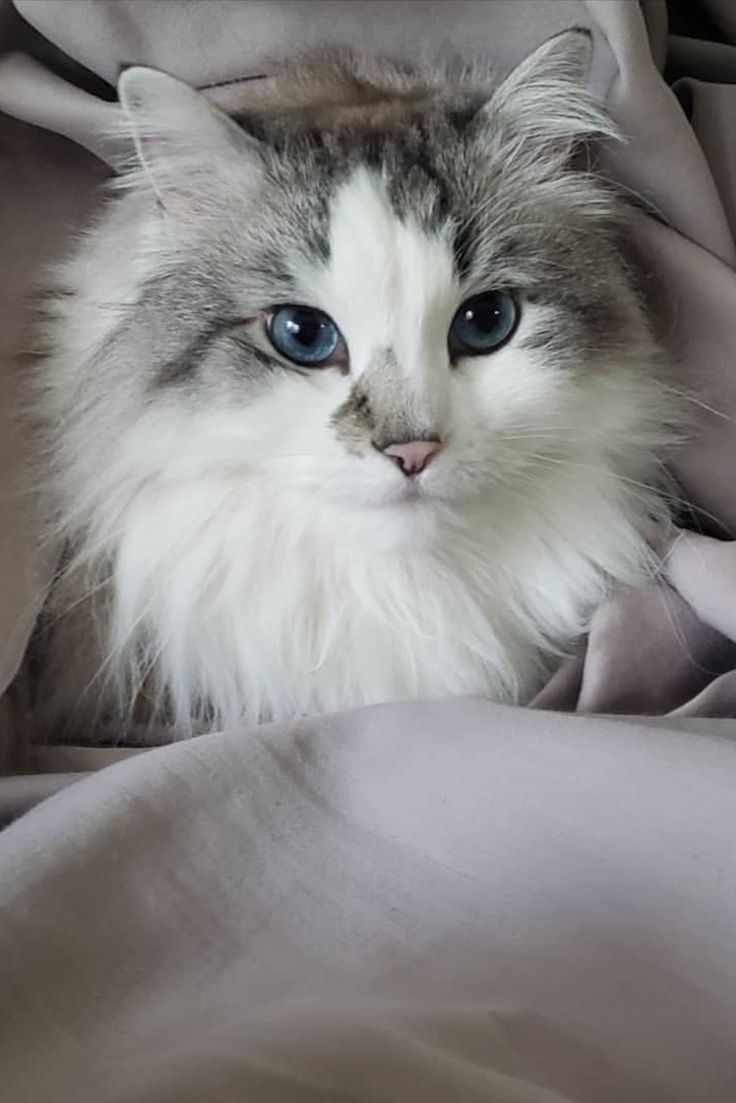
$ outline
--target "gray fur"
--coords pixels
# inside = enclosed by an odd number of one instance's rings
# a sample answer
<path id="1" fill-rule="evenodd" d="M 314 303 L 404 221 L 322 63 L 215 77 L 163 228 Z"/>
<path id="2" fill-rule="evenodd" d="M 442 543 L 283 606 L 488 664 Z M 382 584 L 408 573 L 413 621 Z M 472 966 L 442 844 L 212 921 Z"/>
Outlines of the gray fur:
<path id="1" fill-rule="evenodd" d="M 641 332 L 641 320 L 619 246 L 626 210 L 594 174 L 572 168 L 577 145 L 571 147 L 561 172 L 556 149 L 547 166 L 543 146 L 535 159 L 509 160 L 499 135 L 488 134 L 483 112 L 491 90 L 473 85 L 440 96 L 425 76 L 428 92 L 410 97 L 406 108 L 376 122 L 372 103 L 344 119 L 304 128 L 304 107 L 271 115 L 240 112 L 233 119 L 257 143 L 264 178 L 258 204 L 240 210 L 239 196 L 233 194 L 227 208 L 210 205 L 202 232 L 155 283 L 145 285 L 94 368 L 99 378 L 113 360 L 137 358 L 136 350 L 145 345 L 149 385 L 158 388 L 184 384 L 204 396 L 214 388 L 248 393 L 253 384 L 266 385 L 270 372 L 294 370 L 267 345 L 253 339 L 239 324 L 244 314 L 257 313 L 263 303 L 292 301 L 297 269 L 306 253 L 324 263 L 329 259 L 328 214 L 331 196 L 357 166 L 366 164 L 381 173 L 397 214 L 417 219 L 428 230 L 454 240 L 457 269 L 472 293 L 491 286 L 520 292 L 528 299 L 554 307 L 555 317 L 531 341 L 570 363 L 578 362 L 580 347 L 609 353 L 631 342 L 631 326 Z M 365 380 L 355 398 L 345 405 L 343 437 L 356 447 L 356 407 L 366 387 Z M 421 82 L 388 67 L 379 71 L 383 87 Z M 376 397 L 369 405 L 375 428 Z M 368 428 L 364 401 L 361 416 Z"/>
<path id="2" fill-rule="evenodd" d="M 338 437 L 353 454 L 363 454 L 367 442 L 380 451 L 390 444 L 404 441 L 437 439 L 430 413 L 422 410 L 415 399 L 410 405 L 406 399 L 406 389 L 394 351 L 389 347 L 378 354 L 351 390 L 349 398 L 333 415 L 332 422 Z"/>
<path id="3" fill-rule="evenodd" d="M 376 122 L 373 102 L 344 119 L 305 128 L 303 107 L 274 115 L 237 112 L 233 120 L 257 145 L 264 178 L 257 205 L 241 206 L 235 194 L 226 209 L 210 203 L 202 232 L 155 283 L 145 285 L 94 368 L 104 375 L 106 360 L 129 359 L 143 345 L 146 349 L 146 372 L 153 387 L 187 384 L 205 392 L 212 387 L 245 388 L 273 370 L 291 370 L 269 347 L 253 341 L 237 327 L 244 313 L 257 312 L 264 302 L 281 303 L 293 299 L 296 270 L 306 254 L 324 263 L 329 258 L 328 211 L 334 191 L 361 164 L 380 172 L 398 216 L 416 218 L 428 231 L 449 236 L 454 241 L 457 269 L 472 291 L 493 287 L 514 290 L 554 307 L 558 318 L 543 339 L 559 346 L 566 359 L 575 360 L 577 346 L 610 348 L 628 340 L 627 327 L 632 320 L 630 284 L 617 247 L 625 211 L 595 175 L 567 168 L 561 174 L 554 158 L 545 172 L 544 148 L 536 160 L 508 161 L 502 141 L 495 148 L 482 115 L 490 87 L 433 87 L 430 76 L 411 75 L 386 67 L 371 74 L 371 88 L 421 88 L 423 78 L 428 91 L 409 96 L 404 109 Z"/>

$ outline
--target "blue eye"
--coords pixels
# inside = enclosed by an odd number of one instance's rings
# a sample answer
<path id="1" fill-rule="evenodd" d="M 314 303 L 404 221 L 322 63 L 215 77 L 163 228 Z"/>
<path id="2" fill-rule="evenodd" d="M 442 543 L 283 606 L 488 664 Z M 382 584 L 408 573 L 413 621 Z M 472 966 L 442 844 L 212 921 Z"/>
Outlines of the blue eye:
<path id="1" fill-rule="evenodd" d="M 519 312 L 514 300 L 508 293 L 501 291 L 488 291 L 470 298 L 461 305 L 454 318 L 449 331 L 448 342 L 451 355 L 455 357 L 489 354 L 497 349 L 511 337 L 518 323 Z"/>
<path id="2" fill-rule="evenodd" d="M 343 343 L 338 328 L 328 315 L 314 308 L 300 305 L 284 305 L 274 309 L 268 318 L 266 327 L 268 336 L 275 349 L 288 359 L 301 366 L 318 367 L 336 362 L 336 357 Z"/>

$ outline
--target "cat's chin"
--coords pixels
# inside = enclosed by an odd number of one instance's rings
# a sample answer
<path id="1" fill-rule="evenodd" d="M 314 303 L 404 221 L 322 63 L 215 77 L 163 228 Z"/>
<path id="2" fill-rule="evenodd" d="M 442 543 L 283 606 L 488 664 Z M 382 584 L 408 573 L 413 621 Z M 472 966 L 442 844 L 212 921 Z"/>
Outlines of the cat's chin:
<path id="1" fill-rule="evenodd" d="M 439 540 L 447 510 L 440 500 L 420 495 L 394 497 L 370 504 L 357 506 L 348 511 L 340 510 L 340 529 L 342 537 L 347 537 L 362 549 L 368 548 L 393 551 L 430 548 Z"/>
<path id="2" fill-rule="evenodd" d="M 374 504 L 374 508 L 409 511 L 408 512 L 436 507 L 439 501 L 437 496 L 428 492 L 420 485 L 412 480 L 406 479 L 397 488 L 392 490 Z"/>
<path id="3" fill-rule="evenodd" d="M 443 539 L 449 531 L 464 527 L 469 514 L 475 516 L 480 498 L 478 494 L 458 494 L 438 485 L 428 486 L 407 479 L 393 485 L 378 487 L 354 487 L 344 484 L 330 492 L 325 488 L 315 497 L 319 503 L 319 521 L 313 511 L 315 499 L 312 495 L 298 495 L 301 508 L 307 505 L 310 523 L 329 531 L 337 545 L 347 545 L 358 554 L 368 550 L 429 550 Z"/>

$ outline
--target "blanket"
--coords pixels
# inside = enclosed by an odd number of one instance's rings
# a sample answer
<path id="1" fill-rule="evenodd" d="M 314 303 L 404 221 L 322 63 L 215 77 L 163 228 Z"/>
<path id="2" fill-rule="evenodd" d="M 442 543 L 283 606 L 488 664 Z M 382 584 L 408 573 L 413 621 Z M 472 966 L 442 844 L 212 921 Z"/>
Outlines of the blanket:
<path id="1" fill-rule="evenodd" d="M 221 98 L 266 71 L 269 58 L 327 40 L 412 58 L 418 52 L 482 57 L 508 69 L 544 38 L 571 25 L 589 25 L 597 43 L 592 83 L 628 138 L 624 147 L 602 151 L 605 171 L 640 203 L 635 247 L 664 294 L 673 332 L 672 385 L 691 396 L 695 430 L 675 458 L 679 524 L 666 542 L 662 575 L 641 591 L 617 595 L 597 613 L 589 637 L 526 711 L 468 699 L 387 706 L 140 750 L 136 748 L 36 747 L 21 773 L 13 760 L 13 699 L 0 696 L 0 754 L 8 757 L 0 788 L 0 855 L 0 1083 L 12 1103 L 198 1100 L 462 1100 L 726 1102 L 736 1095 L 736 871 L 732 854 L 736 773 L 736 376 L 732 364 L 736 287 L 736 7 L 728 0 L 409 0 L 0 0 L 0 695 L 20 667 L 54 568 L 54 551 L 39 541 L 39 516 L 27 479 L 34 458 L 19 417 L 24 383 L 16 356 L 22 302 L 44 264 L 61 253 L 92 211 L 112 158 L 106 134 L 117 110 L 113 86 L 121 64 L 140 62 L 162 67 Z"/>

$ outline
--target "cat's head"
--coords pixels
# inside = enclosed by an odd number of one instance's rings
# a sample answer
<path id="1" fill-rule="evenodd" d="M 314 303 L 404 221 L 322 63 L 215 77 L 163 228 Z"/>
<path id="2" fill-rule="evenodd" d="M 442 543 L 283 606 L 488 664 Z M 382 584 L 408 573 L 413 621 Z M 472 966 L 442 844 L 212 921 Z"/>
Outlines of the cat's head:
<path id="1" fill-rule="evenodd" d="M 615 139 L 614 127 L 585 90 L 591 44 L 588 33 L 572 30 L 547 42 L 497 87 L 405 74 L 389 67 L 350 74 L 350 63 L 327 61 L 329 96 L 278 109 L 227 115 L 178 80 L 136 67 L 121 77 L 120 97 L 137 149 L 138 167 L 129 178 L 140 202 L 147 251 L 134 308 L 120 327 L 121 354 L 134 355 L 146 389 L 146 419 L 156 411 L 161 461 L 169 475 L 220 468 L 236 479 L 258 471 L 279 493 L 362 518 L 365 533 L 426 537 L 438 520 L 482 504 L 501 513 L 563 484 L 565 464 L 631 464 L 651 443 L 656 425 L 656 395 L 648 377 L 652 348 L 646 321 L 620 253 L 621 205 L 591 170 L 590 139 Z M 302 87 L 321 73 L 316 63 Z"/>

